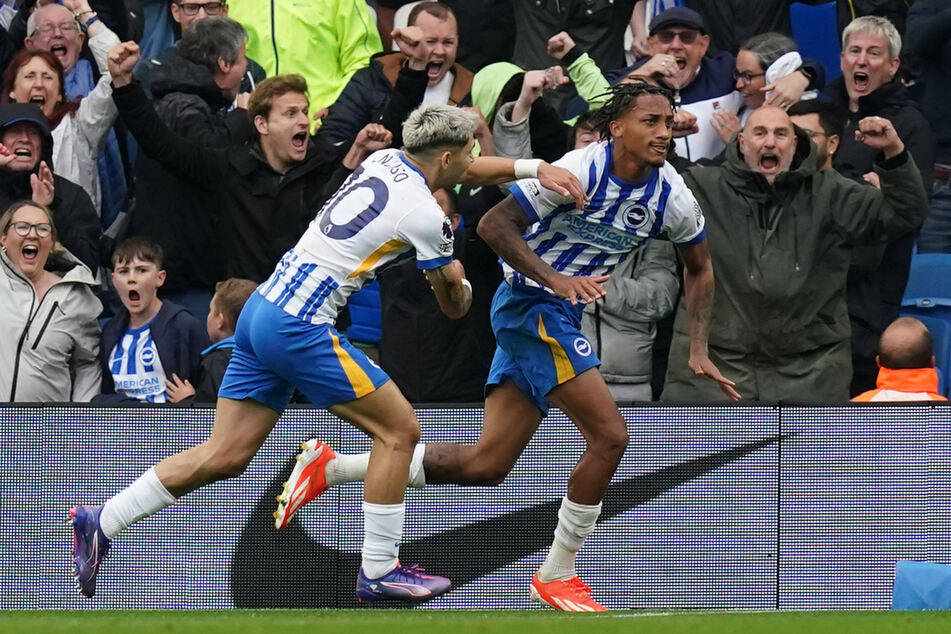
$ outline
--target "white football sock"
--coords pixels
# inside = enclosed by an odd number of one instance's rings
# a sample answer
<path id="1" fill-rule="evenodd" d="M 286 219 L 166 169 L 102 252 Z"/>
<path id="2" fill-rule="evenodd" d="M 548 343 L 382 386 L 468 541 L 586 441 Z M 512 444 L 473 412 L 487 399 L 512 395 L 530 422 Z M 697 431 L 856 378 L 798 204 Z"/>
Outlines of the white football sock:
<path id="1" fill-rule="evenodd" d="M 328 486 L 333 486 L 347 482 L 351 482 L 364 481 L 368 467 L 370 452 L 360 454 L 348 455 L 337 453 L 335 458 L 328 462 L 325 469 L 325 475 Z"/>
<path id="2" fill-rule="evenodd" d="M 329 487 L 346 482 L 364 481 L 368 467 L 370 452 L 361 454 L 349 455 L 337 453 L 335 458 L 329 461 L 326 466 L 325 475 Z M 425 451 L 425 445 L 421 443 L 416 445 L 410 464 L 408 486 L 415 488 L 424 488 L 426 483 L 423 462 Z"/>
<path id="3" fill-rule="evenodd" d="M 365 576 L 370 579 L 378 579 L 394 569 L 398 563 L 399 543 L 401 539 L 405 513 L 404 503 L 386 505 L 363 502 L 364 524 L 364 540 L 362 548 L 362 569 Z"/>
<path id="4" fill-rule="evenodd" d="M 545 583 L 555 580 L 566 580 L 576 576 L 575 566 L 576 556 L 588 535 L 593 531 L 601 511 L 601 504 L 593 505 L 584 505 L 572 502 L 565 496 L 558 514 L 559 520 L 554 535 L 553 543 L 544 562 L 538 572 L 539 580 Z"/>
<path id="5" fill-rule="evenodd" d="M 425 444 L 420 443 L 416 445 L 411 461 L 409 472 L 408 486 L 420 489 L 424 488 L 426 484 L 425 474 L 423 464 L 425 452 Z"/>
<path id="6" fill-rule="evenodd" d="M 112 539 L 120 532 L 137 521 L 154 514 L 166 507 L 175 503 L 176 499 L 163 485 L 155 472 L 154 468 L 150 468 L 129 486 L 107 501 L 104 505 L 100 518 L 100 527 L 106 537 Z"/>

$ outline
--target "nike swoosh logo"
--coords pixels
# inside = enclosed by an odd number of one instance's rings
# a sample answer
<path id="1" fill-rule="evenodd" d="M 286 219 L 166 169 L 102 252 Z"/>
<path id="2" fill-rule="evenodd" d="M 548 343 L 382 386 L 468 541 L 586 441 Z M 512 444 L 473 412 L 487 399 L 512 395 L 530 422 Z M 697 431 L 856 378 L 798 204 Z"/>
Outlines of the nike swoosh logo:
<path id="1" fill-rule="evenodd" d="M 350 586 L 340 586 L 338 579 L 357 579 L 361 553 L 344 552 L 318 543 L 296 521 L 278 533 L 273 530 L 273 500 L 294 467 L 295 461 L 292 457 L 285 468 L 272 481 L 255 506 L 237 542 L 231 564 L 230 584 L 233 603 L 236 608 L 350 608 L 359 606 Z M 400 553 L 401 561 L 423 562 L 428 569 L 450 578 L 457 588 L 506 566 L 550 545 L 561 502 L 559 498 L 403 543 Z M 640 506 L 677 487 L 796 434 L 778 434 L 722 451 L 715 452 L 611 484 L 603 500 L 599 524 Z"/>

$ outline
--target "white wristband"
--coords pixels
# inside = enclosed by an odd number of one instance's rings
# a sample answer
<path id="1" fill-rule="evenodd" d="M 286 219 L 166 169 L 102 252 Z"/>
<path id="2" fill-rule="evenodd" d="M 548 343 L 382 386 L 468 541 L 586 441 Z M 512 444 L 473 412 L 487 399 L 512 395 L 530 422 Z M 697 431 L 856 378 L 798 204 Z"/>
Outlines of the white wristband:
<path id="1" fill-rule="evenodd" d="M 540 159 L 516 159 L 514 162 L 514 174 L 516 179 L 537 178 L 538 174 L 538 170 L 543 161 Z"/>
<path id="2" fill-rule="evenodd" d="M 472 293 L 472 287 L 470 282 L 466 278 L 462 278 L 461 280 L 461 284 L 469 290 L 470 294 Z"/>

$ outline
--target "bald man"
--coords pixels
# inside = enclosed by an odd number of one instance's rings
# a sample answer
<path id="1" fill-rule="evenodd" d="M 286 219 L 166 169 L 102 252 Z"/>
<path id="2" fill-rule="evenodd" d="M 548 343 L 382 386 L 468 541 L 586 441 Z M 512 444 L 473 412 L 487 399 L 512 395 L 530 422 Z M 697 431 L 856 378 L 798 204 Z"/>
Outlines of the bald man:
<path id="1" fill-rule="evenodd" d="M 854 402 L 934 401 L 945 401 L 949 400 L 938 392 L 939 379 L 935 366 L 935 359 L 931 334 L 922 322 L 912 317 L 900 317 L 887 328 L 881 337 L 876 361 L 879 367 L 876 389 L 867 391 L 855 397 Z"/>
<path id="2" fill-rule="evenodd" d="M 890 122 L 877 116 L 860 120 L 860 141 L 879 152 L 875 168 L 881 180 L 882 190 L 853 182 L 830 170 L 817 169 L 817 148 L 803 130 L 794 127 L 787 113 L 777 107 L 765 106 L 756 110 L 728 148 L 723 166 L 690 169 L 684 177 L 703 210 L 717 284 L 710 323 L 709 356 L 721 371 L 736 382 L 736 389 L 746 400 L 847 401 L 851 374 L 850 328 L 845 299 L 846 278 L 852 245 L 875 242 L 911 229 L 927 212 L 926 198 L 919 174 Z M 686 314 L 681 310 L 676 319 L 663 400 L 723 400 L 723 396 L 685 369 L 689 348 Z"/>

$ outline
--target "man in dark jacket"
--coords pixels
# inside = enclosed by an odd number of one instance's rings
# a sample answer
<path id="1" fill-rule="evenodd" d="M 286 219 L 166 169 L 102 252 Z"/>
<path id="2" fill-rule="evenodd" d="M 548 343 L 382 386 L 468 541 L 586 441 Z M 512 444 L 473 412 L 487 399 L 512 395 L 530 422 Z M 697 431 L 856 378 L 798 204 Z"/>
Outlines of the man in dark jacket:
<path id="1" fill-rule="evenodd" d="M 239 108 L 228 110 L 238 93 L 247 63 L 245 55 L 247 35 L 242 26 L 228 18 L 214 17 L 196 22 L 167 53 L 162 64 L 153 66 L 150 77 L 155 109 L 162 121 L 174 132 L 207 148 L 224 148 L 245 143 L 252 135 L 244 98 Z M 225 278 L 224 256 L 218 234 L 219 204 L 212 188 L 180 178 L 178 173 L 165 167 L 146 153 L 140 152 L 136 161 L 137 201 L 132 216 L 132 234 L 148 236 L 163 248 L 168 279 L 161 295 L 185 306 L 203 320 L 215 282 Z"/>
<path id="2" fill-rule="evenodd" d="M 716 291 L 711 317 L 709 351 L 711 360 L 736 382 L 736 390 L 745 398 L 756 400 L 847 401 L 851 372 L 848 316 L 845 299 L 845 286 L 852 245 L 872 242 L 910 231 L 927 214 L 927 201 L 918 171 L 891 123 L 881 117 L 868 117 L 858 122 L 865 144 L 880 151 L 874 167 L 882 190 L 849 180 L 832 170 L 816 170 L 816 148 L 803 131 L 795 128 L 785 111 L 766 105 L 755 111 L 727 150 L 727 161 L 720 167 L 692 168 L 684 177 L 704 211 L 716 278 Z M 720 390 L 707 390 L 703 380 L 687 371 L 688 338 L 685 315 L 681 309 L 676 321 L 663 399 L 668 400 L 722 400 Z"/>
<path id="3" fill-rule="evenodd" d="M 260 282 L 270 275 L 281 256 L 294 245 L 325 200 L 368 154 L 389 144 L 390 138 L 379 126 L 366 126 L 341 162 L 339 151 L 310 137 L 306 81 L 295 75 L 273 77 L 262 82 L 251 96 L 248 107 L 257 138 L 237 148 L 209 148 L 173 133 L 160 119 L 131 71 L 139 58 L 138 45 L 126 41 L 111 52 L 109 61 L 115 89 L 113 95 L 120 114 L 144 152 L 187 181 L 211 191 L 221 218 L 220 227 L 228 277 L 240 277 Z"/>
<path id="4" fill-rule="evenodd" d="M 447 6 L 437 2 L 423 2 L 413 8 L 408 19 L 408 28 L 403 32 L 394 32 L 402 52 L 374 56 L 369 67 L 356 71 L 331 109 L 317 136 L 335 145 L 350 142 L 367 123 L 380 123 L 393 134 L 393 147 L 401 146 L 401 126 L 410 112 L 422 103 L 448 103 L 452 105 L 471 105 L 472 72 L 455 63 L 458 41 L 458 30 L 455 16 Z"/>
<path id="5" fill-rule="evenodd" d="M 865 16 L 852 21 L 842 34 L 845 43 L 841 57 L 842 76 L 830 85 L 830 93 L 846 123 L 833 164 L 835 169 L 848 178 L 861 182 L 871 170 L 878 152 L 855 138 L 859 120 L 871 116 L 884 117 L 891 122 L 915 163 L 927 192 L 931 191 L 931 168 L 934 161 L 934 142 L 930 126 L 896 76 L 900 65 L 901 38 L 896 28 L 885 17 Z M 852 327 L 853 384 L 850 392 L 852 396 L 874 388 L 878 369 L 875 359 L 879 339 L 887 326 L 897 318 L 909 271 L 916 224 L 900 235 L 895 235 L 888 242 L 859 248 L 854 252 L 848 280 L 848 304 Z"/>
<path id="6" fill-rule="evenodd" d="M 39 107 L 33 104 L 8 104 L 0 106 L 0 143 L 4 147 L 0 152 L 0 209 L 5 209 L 14 202 L 28 198 L 51 207 L 61 243 L 74 255 L 94 272 L 98 270 L 100 259 L 100 239 L 101 233 L 99 217 L 87 193 L 80 186 L 52 173 L 51 157 L 53 144 L 48 122 Z M 52 187 L 44 187 L 42 192 L 37 191 L 40 183 L 34 181 L 47 181 Z"/>
<path id="7" fill-rule="evenodd" d="M 179 27 L 182 39 L 193 26 L 208 18 L 228 17 L 229 7 L 227 2 L 219 2 L 215 0 L 192 0 L 187 11 L 178 1 L 167 2 L 171 17 Z M 147 92 L 151 94 L 152 72 L 160 67 L 176 63 L 180 58 L 177 47 L 172 45 L 159 52 L 155 57 L 141 62 L 135 70 L 136 78 L 142 82 Z M 250 93 L 256 85 L 266 78 L 266 72 L 262 66 L 250 58 L 247 58 L 247 67 L 241 82 L 239 93 Z M 123 40 L 134 39 L 139 43 L 139 38 L 122 38 Z"/>

